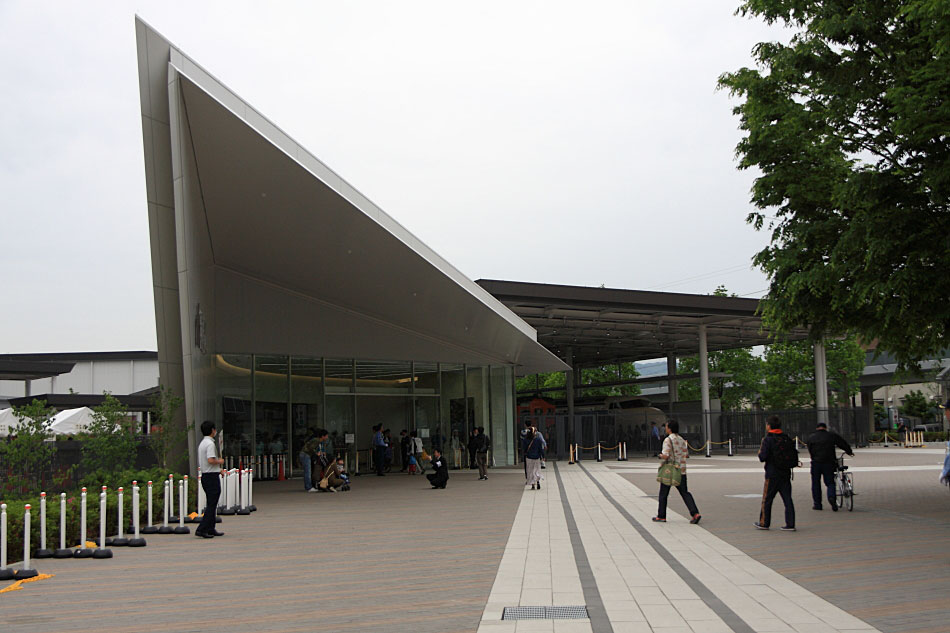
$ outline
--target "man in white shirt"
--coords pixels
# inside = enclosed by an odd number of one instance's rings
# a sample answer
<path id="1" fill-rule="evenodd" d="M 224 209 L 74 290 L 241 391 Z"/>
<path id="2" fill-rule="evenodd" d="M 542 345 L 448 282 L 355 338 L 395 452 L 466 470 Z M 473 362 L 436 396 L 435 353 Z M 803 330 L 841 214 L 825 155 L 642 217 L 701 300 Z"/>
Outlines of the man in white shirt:
<path id="1" fill-rule="evenodd" d="M 204 437 L 198 447 L 198 461 L 201 472 L 201 484 L 206 494 L 206 504 L 200 524 L 195 531 L 195 536 L 203 538 L 211 538 L 225 534 L 215 529 L 216 510 L 221 491 L 220 482 L 220 473 L 224 460 L 218 455 L 217 444 L 214 440 L 217 433 L 214 422 L 209 420 L 202 423 L 201 428 Z"/>

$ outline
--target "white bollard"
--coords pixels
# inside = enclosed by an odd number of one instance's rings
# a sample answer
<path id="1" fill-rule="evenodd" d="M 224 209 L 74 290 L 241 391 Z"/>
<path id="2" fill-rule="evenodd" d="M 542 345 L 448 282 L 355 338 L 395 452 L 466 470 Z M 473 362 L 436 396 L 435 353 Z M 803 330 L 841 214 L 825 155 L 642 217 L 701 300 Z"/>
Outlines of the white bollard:
<path id="1" fill-rule="evenodd" d="M 728 441 L 728 456 L 734 456 L 733 445 L 733 443 L 731 437 Z"/>
<path id="2" fill-rule="evenodd" d="M 40 505 L 40 547 L 34 555 L 34 558 L 40 559 L 51 558 L 54 552 L 47 548 L 47 513 L 46 509 L 47 497 L 45 492 L 41 492 Z"/>
<path id="3" fill-rule="evenodd" d="M 129 540 L 124 534 L 124 527 L 123 523 L 124 519 L 124 487 L 119 487 L 117 491 L 117 505 L 118 525 L 117 536 L 112 539 L 111 544 L 113 547 L 118 546 L 128 546 Z"/>
<path id="4" fill-rule="evenodd" d="M 596 461 L 598 462 L 602 462 L 601 447 L 600 443 L 598 441 L 597 446 L 597 457 Z"/>
<path id="5" fill-rule="evenodd" d="M 232 496 L 232 486 L 233 474 L 228 468 L 221 471 L 222 482 L 221 480 L 221 494 L 217 514 L 220 515 L 234 515 L 234 507 L 233 509 L 234 500 Z"/>
<path id="6" fill-rule="evenodd" d="M 206 506 L 206 497 L 203 489 L 201 468 L 198 469 L 197 486 L 197 504 L 196 513 L 200 516 L 196 517 L 196 522 L 200 521 Z"/>
<path id="7" fill-rule="evenodd" d="M 66 493 L 62 492 L 60 498 L 60 526 L 59 530 L 60 540 L 60 547 L 53 552 L 53 557 L 59 559 L 73 557 L 73 551 L 66 548 Z"/>
<path id="8" fill-rule="evenodd" d="M 100 559 L 112 558 L 113 555 L 111 550 L 106 548 L 106 530 L 107 508 L 107 496 L 106 491 L 107 487 L 103 486 L 100 495 L 100 530 L 99 547 L 93 551 L 93 558 Z"/>
<path id="9" fill-rule="evenodd" d="M 178 516 L 174 513 L 175 503 L 175 492 L 176 488 L 173 474 L 169 474 L 168 478 L 170 490 L 170 499 L 171 513 L 169 517 L 169 522 L 173 523 L 178 521 Z"/>
<path id="10" fill-rule="evenodd" d="M 255 470 L 251 468 L 248 475 L 248 507 L 251 512 L 255 512 L 257 509 L 253 502 L 253 490 L 254 474 Z"/>
<path id="11" fill-rule="evenodd" d="M 20 579 L 32 578 L 38 575 L 37 571 L 31 567 L 30 552 L 31 521 L 30 504 L 25 504 L 24 521 L 23 546 L 24 547 L 21 568 L 15 572 L 15 578 Z"/>
<path id="12" fill-rule="evenodd" d="M 133 533 L 133 537 L 129 540 L 128 545 L 131 547 L 143 547 L 147 545 L 146 540 L 140 536 L 140 490 L 137 481 L 133 481 L 132 492 Z"/>
<path id="13" fill-rule="evenodd" d="M 248 509 L 247 490 L 248 485 L 247 476 L 248 471 L 244 469 L 240 471 L 240 491 L 239 496 L 240 502 L 240 506 L 236 513 L 238 515 L 249 515 L 251 511 Z"/>
<path id="14" fill-rule="evenodd" d="M 174 533 L 174 529 L 169 526 L 170 506 L 173 501 L 171 497 L 169 481 L 165 479 L 164 484 L 164 505 L 163 522 L 162 526 L 158 529 L 157 533 L 162 534 L 169 534 Z"/>
<path id="15" fill-rule="evenodd" d="M 236 513 L 239 505 L 239 473 L 237 469 L 232 469 L 229 476 L 229 479 L 231 483 L 231 488 L 229 492 L 229 501 L 230 505 L 228 509 L 232 510 L 232 513 Z"/>
<path id="16" fill-rule="evenodd" d="M 91 558 L 94 551 L 86 546 L 87 540 L 87 490 L 84 486 L 81 491 L 81 508 L 80 513 L 81 517 L 80 534 L 80 543 L 74 554 L 75 558 Z"/>
<path id="17" fill-rule="evenodd" d="M 7 504 L 0 504 L 0 580 L 8 580 L 14 578 L 14 572 L 7 567 Z"/>
<path id="18" fill-rule="evenodd" d="M 184 525 L 184 520 L 186 511 L 184 487 L 187 480 L 183 479 L 178 481 L 178 488 L 179 492 L 178 496 L 179 502 L 179 525 L 174 530 L 174 534 L 189 534 L 191 529 Z"/>
<path id="19" fill-rule="evenodd" d="M 147 481 L 147 521 L 145 526 L 141 530 L 141 534 L 152 534 L 157 533 L 159 528 L 153 524 L 153 481 Z"/>
<path id="20" fill-rule="evenodd" d="M 189 478 L 188 474 L 183 476 L 184 483 L 183 490 L 184 498 L 182 514 L 184 515 L 187 513 L 188 503 L 188 495 L 189 491 L 188 488 Z M 185 516 L 185 522 L 193 522 L 195 521 L 189 517 L 191 516 Z M 200 481 L 199 486 L 200 488 Z"/>

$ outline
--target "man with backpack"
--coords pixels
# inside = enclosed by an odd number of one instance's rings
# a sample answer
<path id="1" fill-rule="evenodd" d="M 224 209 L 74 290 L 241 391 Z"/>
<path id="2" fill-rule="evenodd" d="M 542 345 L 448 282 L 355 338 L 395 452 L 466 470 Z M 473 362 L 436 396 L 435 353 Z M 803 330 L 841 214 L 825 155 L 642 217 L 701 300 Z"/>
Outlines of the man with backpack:
<path id="1" fill-rule="evenodd" d="M 837 465 L 836 452 L 836 447 L 841 449 L 850 456 L 854 455 L 850 445 L 839 435 L 833 431 L 829 431 L 825 422 L 819 422 L 814 433 L 806 440 L 811 460 L 810 470 L 812 483 L 813 510 L 822 510 L 822 503 L 821 484 L 823 478 L 827 491 L 827 498 L 833 511 L 837 511 L 835 481 L 834 477 Z"/>
<path id="2" fill-rule="evenodd" d="M 759 520 L 753 524 L 757 529 L 768 530 L 770 525 L 772 503 L 776 494 L 780 494 L 785 507 L 785 524 L 781 529 L 785 531 L 795 531 L 795 512 L 792 497 L 792 469 L 799 465 L 798 453 L 793 440 L 782 432 L 780 419 L 773 415 L 768 418 L 766 426 L 766 436 L 763 440 L 758 455 L 759 460 L 765 464 L 765 482 Z"/>

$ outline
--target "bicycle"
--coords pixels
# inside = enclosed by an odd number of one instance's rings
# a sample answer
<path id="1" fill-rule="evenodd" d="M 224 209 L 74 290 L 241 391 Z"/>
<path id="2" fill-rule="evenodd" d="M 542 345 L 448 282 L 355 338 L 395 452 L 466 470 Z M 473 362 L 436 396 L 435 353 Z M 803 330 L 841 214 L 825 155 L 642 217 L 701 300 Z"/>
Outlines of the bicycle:
<path id="1" fill-rule="evenodd" d="M 843 453 L 837 458 L 836 473 L 836 499 L 838 507 L 843 509 L 846 502 L 848 511 L 853 511 L 855 495 L 853 481 L 853 473 L 848 472 L 848 466 L 844 464 L 845 453 Z"/>

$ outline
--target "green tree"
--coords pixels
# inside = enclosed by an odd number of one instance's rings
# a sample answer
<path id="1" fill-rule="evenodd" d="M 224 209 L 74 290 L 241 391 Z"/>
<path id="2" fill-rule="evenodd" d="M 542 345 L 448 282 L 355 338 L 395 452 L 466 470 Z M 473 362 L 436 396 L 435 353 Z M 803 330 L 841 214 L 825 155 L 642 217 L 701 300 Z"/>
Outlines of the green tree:
<path id="1" fill-rule="evenodd" d="M 814 407 L 816 399 L 814 367 L 814 352 L 812 344 L 805 341 L 779 342 L 766 347 L 763 368 L 764 380 L 762 385 L 760 403 L 765 409 L 784 409 L 800 407 Z M 825 341 L 828 386 L 835 394 L 839 402 L 844 403 L 859 390 L 859 378 L 864 368 L 865 352 L 858 344 L 855 336 L 842 339 Z"/>
<path id="2" fill-rule="evenodd" d="M 745 133 L 737 147 L 740 168 L 758 170 L 750 198 L 757 209 L 746 218 L 759 230 L 768 222 L 771 244 L 753 257 L 771 280 L 762 313 L 771 328 L 781 331 L 808 324 L 814 338 L 851 331 L 893 353 L 904 367 L 950 346 L 950 240 L 950 11 L 947 0 L 745 0 L 736 13 L 794 29 L 790 43 L 760 42 L 753 50 L 758 69 L 744 68 L 721 76 L 718 84 L 743 100 L 734 110 Z"/>
<path id="3" fill-rule="evenodd" d="M 51 483 L 43 476 L 48 473 L 56 450 L 55 444 L 46 440 L 53 439 L 48 427 L 56 410 L 45 406 L 44 402 L 34 399 L 30 404 L 22 407 L 14 407 L 14 415 L 18 419 L 9 431 L 9 438 L 5 441 L 0 442 L 0 461 L 3 465 L 6 483 L 14 493 L 29 494 L 38 494 L 44 483 Z"/>
<path id="4" fill-rule="evenodd" d="M 709 373 L 724 373 L 725 377 L 709 378 L 711 397 L 720 399 L 723 410 L 736 410 L 749 403 L 753 402 L 760 391 L 763 374 L 763 361 L 748 348 L 739 348 L 708 353 Z M 699 400 L 701 397 L 699 379 L 679 381 L 678 396 L 680 400 Z M 677 373 L 699 373 L 698 356 L 678 358 L 677 365 Z"/>
<path id="5" fill-rule="evenodd" d="M 580 387 L 575 390 L 576 396 L 610 396 L 637 395 L 641 393 L 640 386 L 635 384 L 606 387 L 593 387 L 585 388 L 584 385 L 591 385 L 636 379 L 640 375 L 633 362 L 621 363 L 592 368 L 581 368 Z M 521 392 L 528 392 L 539 388 L 565 387 L 565 372 L 552 372 L 526 376 L 516 380 L 516 391 Z M 540 395 L 550 397 L 565 397 L 565 391 L 543 391 Z"/>
<path id="6" fill-rule="evenodd" d="M 138 440 L 136 430 L 136 422 L 129 414 L 126 406 L 108 392 L 104 392 L 104 401 L 93 409 L 93 421 L 82 430 L 86 435 L 82 444 L 83 465 L 87 472 L 96 472 L 111 473 L 130 470 L 134 464 L 137 452 Z"/>
<path id="7" fill-rule="evenodd" d="M 159 390 L 150 399 L 151 403 L 152 423 L 149 435 L 149 446 L 153 452 L 160 467 L 164 470 L 171 468 L 177 468 L 186 455 L 179 455 L 177 459 L 169 460 L 174 448 L 185 441 L 188 433 L 192 427 L 184 428 L 176 428 L 174 422 L 175 414 L 184 401 L 181 397 L 175 395 L 170 389 L 160 385 Z"/>
<path id="8" fill-rule="evenodd" d="M 920 390 L 912 390 L 903 398 L 899 411 L 901 415 L 910 416 L 929 420 L 932 404 Z"/>

